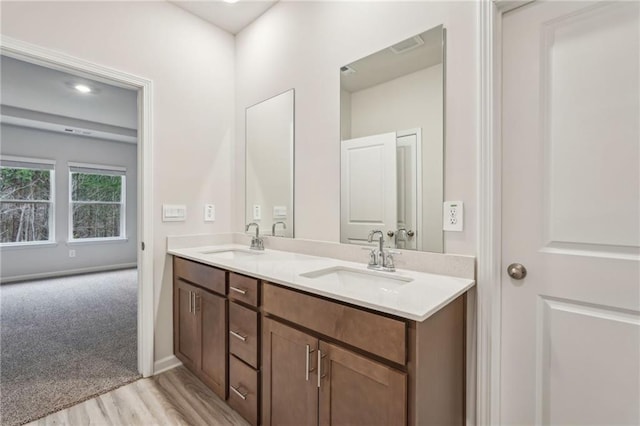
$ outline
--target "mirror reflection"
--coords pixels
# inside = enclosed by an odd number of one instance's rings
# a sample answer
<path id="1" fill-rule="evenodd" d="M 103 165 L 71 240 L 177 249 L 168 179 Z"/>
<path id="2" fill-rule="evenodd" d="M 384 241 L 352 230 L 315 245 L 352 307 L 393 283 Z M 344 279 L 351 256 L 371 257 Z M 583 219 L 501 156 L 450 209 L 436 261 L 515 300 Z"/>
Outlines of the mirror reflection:
<path id="1" fill-rule="evenodd" d="M 368 235 L 373 230 L 382 230 L 388 247 L 443 252 L 442 214 L 443 192 L 444 60 L 444 28 L 439 26 L 341 67 L 341 243 L 368 244 Z"/>
<path id="2" fill-rule="evenodd" d="M 293 188 L 294 122 L 294 89 L 286 92 L 259 103 L 246 109 L 246 173 L 245 224 L 254 223 L 259 225 L 261 235 L 270 235 L 293 238 L 294 234 Z"/>

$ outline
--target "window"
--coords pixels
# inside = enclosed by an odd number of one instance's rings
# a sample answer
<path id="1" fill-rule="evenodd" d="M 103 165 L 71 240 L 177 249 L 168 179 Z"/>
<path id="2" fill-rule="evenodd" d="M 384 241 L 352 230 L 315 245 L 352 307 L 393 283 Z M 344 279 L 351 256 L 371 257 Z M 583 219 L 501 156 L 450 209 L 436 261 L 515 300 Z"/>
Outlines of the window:
<path id="1" fill-rule="evenodd" d="M 69 194 L 70 198 L 69 241 L 82 240 L 126 239 L 125 224 L 125 196 L 126 192 L 125 177 L 126 169 L 116 167 L 92 165 L 70 164 L 70 187 Z"/>
<path id="2" fill-rule="evenodd" d="M 54 211 L 53 207 L 54 199 L 54 172 L 55 162 L 51 161 L 13 157 L 1 157 L 0 162 L 0 245 L 23 245 L 54 241 Z"/>

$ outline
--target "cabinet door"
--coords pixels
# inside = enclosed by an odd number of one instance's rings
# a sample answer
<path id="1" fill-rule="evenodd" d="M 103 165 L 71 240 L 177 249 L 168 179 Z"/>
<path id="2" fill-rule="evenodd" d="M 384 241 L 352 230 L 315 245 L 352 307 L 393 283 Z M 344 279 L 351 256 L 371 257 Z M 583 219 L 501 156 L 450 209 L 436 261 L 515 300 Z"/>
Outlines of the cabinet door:
<path id="1" fill-rule="evenodd" d="M 319 393 L 319 425 L 406 425 L 407 401 L 407 374 L 339 347 L 321 341 L 319 345 L 319 353 L 321 360 L 319 365 L 321 378 Z"/>
<path id="2" fill-rule="evenodd" d="M 196 372 L 200 366 L 200 348 L 201 348 L 199 332 L 199 319 L 194 307 L 195 295 L 199 289 L 179 279 L 175 279 L 174 284 L 174 353 L 183 363 L 187 367 Z"/>
<path id="3" fill-rule="evenodd" d="M 266 317 L 263 323 L 263 407 L 263 426 L 276 425 L 293 425 L 297 426 L 312 425 L 317 425 L 317 377 L 315 373 L 317 339 Z"/>
<path id="4" fill-rule="evenodd" d="M 226 399 L 226 387 L 227 332 L 227 301 L 221 296 L 202 290 L 197 290 L 195 308 L 200 321 L 199 326 L 199 335 L 201 343 L 201 352 L 200 377 L 221 399 Z"/>

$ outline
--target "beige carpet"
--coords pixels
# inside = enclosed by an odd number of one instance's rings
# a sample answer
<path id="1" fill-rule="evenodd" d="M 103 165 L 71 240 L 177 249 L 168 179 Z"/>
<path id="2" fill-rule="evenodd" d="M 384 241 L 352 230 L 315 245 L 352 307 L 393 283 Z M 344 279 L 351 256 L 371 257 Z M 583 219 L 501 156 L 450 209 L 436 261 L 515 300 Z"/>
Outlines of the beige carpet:
<path id="1" fill-rule="evenodd" d="M 110 390 L 137 379 L 137 273 L 135 269 L 124 270 L 4 285 L 0 286 L 0 424 L 7 426 L 23 424 Z"/>

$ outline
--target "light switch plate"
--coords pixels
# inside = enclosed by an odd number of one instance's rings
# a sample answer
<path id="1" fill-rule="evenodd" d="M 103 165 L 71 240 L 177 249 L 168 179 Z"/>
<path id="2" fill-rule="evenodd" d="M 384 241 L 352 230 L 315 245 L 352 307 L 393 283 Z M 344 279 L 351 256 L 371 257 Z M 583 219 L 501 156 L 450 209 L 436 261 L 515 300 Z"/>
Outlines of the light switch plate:
<path id="1" fill-rule="evenodd" d="M 286 218 L 287 216 L 287 206 L 274 206 L 273 209 L 273 217 L 276 218 Z"/>
<path id="2" fill-rule="evenodd" d="M 205 204 L 204 207 L 204 221 L 207 222 L 211 222 L 215 221 L 215 205 L 213 204 Z"/>
<path id="3" fill-rule="evenodd" d="M 261 220 L 261 206 L 257 204 L 254 204 L 253 207 L 253 220 Z"/>
<path id="4" fill-rule="evenodd" d="M 443 231 L 463 231 L 463 201 L 445 201 L 443 204 Z"/>
<path id="5" fill-rule="evenodd" d="M 175 205 L 163 204 L 163 214 L 162 218 L 163 222 L 176 221 L 186 221 L 186 205 Z"/>

